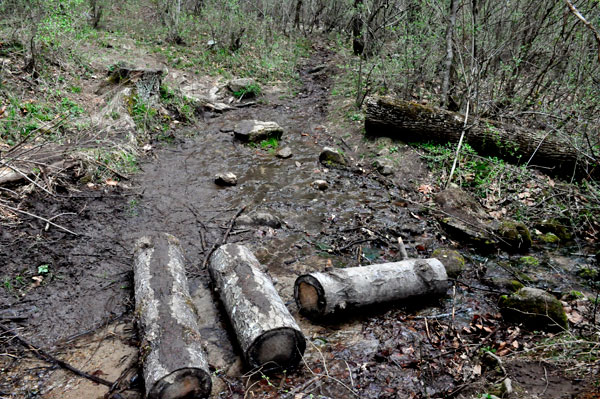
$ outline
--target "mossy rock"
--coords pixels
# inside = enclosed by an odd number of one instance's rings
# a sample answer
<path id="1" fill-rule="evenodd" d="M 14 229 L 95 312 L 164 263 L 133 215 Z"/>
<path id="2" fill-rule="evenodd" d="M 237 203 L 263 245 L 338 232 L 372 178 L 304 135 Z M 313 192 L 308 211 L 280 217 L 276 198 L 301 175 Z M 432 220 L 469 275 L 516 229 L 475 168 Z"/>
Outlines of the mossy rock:
<path id="1" fill-rule="evenodd" d="M 531 247 L 532 241 L 529 230 L 525 224 L 521 222 L 511 221 L 503 221 L 498 228 L 496 232 L 502 239 L 502 243 L 506 248 L 514 251 L 523 252 L 527 250 Z"/>
<path id="2" fill-rule="evenodd" d="M 576 272 L 577 276 L 578 276 L 586 280 L 595 281 L 600 279 L 600 271 L 599 269 L 592 266 L 580 266 Z"/>
<path id="3" fill-rule="evenodd" d="M 558 244 L 562 241 L 561 240 L 556 234 L 549 232 L 544 234 L 540 237 L 541 241 L 542 241 L 548 244 Z"/>
<path id="4" fill-rule="evenodd" d="M 568 329 L 568 322 L 567 317 L 561 302 L 552 295 L 540 289 L 525 287 L 510 295 L 503 295 L 500 299 L 499 304 L 503 316 L 506 320 L 511 322 L 522 323 L 529 328 L 534 329 L 553 331 L 558 331 L 562 329 Z"/>
<path id="5" fill-rule="evenodd" d="M 448 277 L 453 278 L 457 277 L 464 271 L 465 267 L 465 260 L 463 256 L 459 252 L 455 250 L 443 248 L 438 248 L 432 253 L 432 257 L 438 259 L 444 266 L 446 270 Z"/>
<path id="6" fill-rule="evenodd" d="M 540 262 L 538 259 L 532 256 L 524 256 L 520 258 L 518 262 L 520 266 L 529 267 L 539 266 Z"/>
<path id="7" fill-rule="evenodd" d="M 323 164 L 330 166 L 344 166 L 348 164 L 346 159 L 342 152 L 337 149 L 330 147 L 324 147 L 322 151 L 319 156 L 319 161 Z"/>
<path id="8" fill-rule="evenodd" d="M 543 233 L 551 233 L 557 237 L 562 241 L 568 241 L 574 238 L 572 234 L 563 223 L 555 219 L 549 219 L 541 221 L 535 227 Z"/>

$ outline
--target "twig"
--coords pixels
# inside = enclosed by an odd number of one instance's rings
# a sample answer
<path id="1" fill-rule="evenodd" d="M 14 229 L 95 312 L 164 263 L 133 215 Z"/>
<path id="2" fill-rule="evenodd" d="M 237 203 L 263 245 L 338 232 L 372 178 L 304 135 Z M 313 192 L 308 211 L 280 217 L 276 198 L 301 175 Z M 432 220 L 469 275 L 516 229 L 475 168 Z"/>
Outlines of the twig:
<path id="1" fill-rule="evenodd" d="M 219 244 L 213 244 L 211 248 L 204 258 L 201 269 L 205 269 L 210 258 L 215 250 L 220 246 L 226 243 L 229 236 L 237 218 L 243 213 L 246 208 L 244 204 L 232 218 L 228 228 L 224 235 Z"/>
<path id="2" fill-rule="evenodd" d="M 54 364 L 79 376 L 111 388 L 115 383 L 84 372 L 63 361 L 56 358 L 50 354 L 26 341 L 13 331 L 1 324 L 0 325 L 0 329 L 11 336 L 18 341 L 21 345 L 30 350 L 41 360 Z"/>
<path id="3" fill-rule="evenodd" d="M 405 245 L 402 238 L 400 237 L 397 238 L 400 253 L 401 257 L 401 260 L 405 260 L 409 259 L 406 249 Z"/>
<path id="4" fill-rule="evenodd" d="M 45 192 L 52 196 L 55 196 L 55 194 L 51 192 L 47 189 L 42 186 L 29 177 L 27 174 L 16 167 L 5 162 L 0 161 L 0 164 L 4 166 L 9 168 L 22 176 L 31 183 Z"/>
<path id="5" fill-rule="evenodd" d="M 74 232 L 62 226 L 55 223 L 50 220 L 22 210 L 10 206 L 2 203 L 0 203 L 0 207 L 3 207 L 12 211 L 24 214 L 37 219 L 41 220 L 62 230 L 73 235 L 77 236 L 81 235 L 79 234 Z"/>
<path id="6" fill-rule="evenodd" d="M 450 173 L 448 179 L 446 183 L 446 187 L 449 185 L 452 179 L 456 166 L 464 138 L 466 130 L 467 130 L 467 125 L 470 107 L 470 98 L 467 103 L 465 116 L 464 120 L 463 127 L 457 148 L 456 153 Z"/>
<path id="7" fill-rule="evenodd" d="M 343 251 L 357 244 L 363 243 L 365 242 L 376 241 L 380 239 L 378 238 L 368 238 L 366 239 L 362 239 L 354 241 L 343 247 L 338 249 L 339 252 Z"/>

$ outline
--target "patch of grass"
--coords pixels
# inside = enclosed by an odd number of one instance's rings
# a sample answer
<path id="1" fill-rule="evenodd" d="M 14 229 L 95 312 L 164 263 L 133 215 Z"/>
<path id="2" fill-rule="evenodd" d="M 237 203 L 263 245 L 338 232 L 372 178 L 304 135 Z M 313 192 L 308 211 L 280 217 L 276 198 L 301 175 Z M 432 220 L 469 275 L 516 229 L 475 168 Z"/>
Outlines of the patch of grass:
<path id="1" fill-rule="evenodd" d="M 247 86 L 238 91 L 234 92 L 233 93 L 234 96 L 239 98 L 250 97 L 255 97 L 261 94 L 261 90 L 260 86 L 256 83 Z"/>
<path id="2" fill-rule="evenodd" d="M 278 138 L 272 137 L 271 138 L 264 140 L 260 142 L 260 146 L 261 148 L 266 150 L 273 151 L 278 148 L 279 144 Z"/>

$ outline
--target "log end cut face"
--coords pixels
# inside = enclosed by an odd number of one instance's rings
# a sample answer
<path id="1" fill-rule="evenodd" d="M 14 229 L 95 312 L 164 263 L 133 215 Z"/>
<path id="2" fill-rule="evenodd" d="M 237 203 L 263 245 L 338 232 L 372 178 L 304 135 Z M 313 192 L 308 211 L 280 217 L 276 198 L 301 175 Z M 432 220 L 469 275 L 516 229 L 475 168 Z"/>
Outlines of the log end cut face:
<path id="1" fill-rule="evenodd" d="M 148 399 L 185 399 L 208 398 L 211 392 L 212 386 L 210 375 L 204 370 L 197 368 L 186 368 L 177 370 L 158 381 L 148 393 Z"/>
<path id="2" fill-rule="evenodd" d="M 321 284 L 316 278 L 311 275 L 302 275 L 295 281 L 294 294 L 297 305 L 301 313 L 309 316 L 316 317 L 322 316 L 325 312 L 326 308 L 326 298 L 323 286 Z"/>
<path id="3" fill-rule="evenodd" d="M 305 338 L 301 332 L 292 328 L 285 327 L 278 329 L 267 331 L 256 339 L 247 351 L 248 361 L 253 367 L 261 367 L 264 369 L 285 369 L 295 367 L 301 359 L 306 347 Z"/>

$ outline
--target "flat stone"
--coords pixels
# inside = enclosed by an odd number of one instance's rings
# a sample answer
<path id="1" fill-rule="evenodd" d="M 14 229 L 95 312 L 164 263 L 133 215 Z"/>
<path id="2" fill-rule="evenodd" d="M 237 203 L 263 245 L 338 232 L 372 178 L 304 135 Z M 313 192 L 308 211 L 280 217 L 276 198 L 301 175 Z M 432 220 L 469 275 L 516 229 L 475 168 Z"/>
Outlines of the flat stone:
<path id="1" fill-rule="evenodd" d="M 282 148 L 277 151 L 276 156 L 279 158 L 286 159 L 291 157 L 292 156 L 292 152 L 290 147 L 287 146 Z"/>
<path id="2" fill-rule="evenodd" d="M 239 140 L 245 142 L 258 142 L 272 138 L 280 139 L 283 133 L 283 129 L 275 122 L 266 122 L 255 120 L 241 120 L 234 128 L 234 136 Z"/>
<path id="3" fill-rule="evenodd" d="M 393 161 L 387 158 L 382 157 L 378 157 L 373 163 L 373 165 L 377 170 L 378 172 L 385 176 L 393 175 L 394 171 L 394 165 Z"/>
<path id="4" fill-rule="evenodd" d="M 270 213 L 262 212 L 257 212 L 247 215 L 243 215 L 238 218 L 236 222 L 237 225 L 262 226 L 267 226 L 276 229 L 281 227 L 281 222 L 278 217 Z"/>
<path id="5" fill-rule="evenodd" d="M 319 160 L 321 163 L 330 164 L 347 165 L 347 162 L 343 154 L 340 153 L 337 149 L 330 147 L 324 147 L 319 157 Z"/>
<path id="6" fill-rule="evenodd" d="M 312 186 L 322 191 L 328 189 L 329 185 L 327 181 L 323 180 L 315 180 L 312 184 Z"/>
<path id="7" fill-rule="evenodd" d="M 220 173 L 215 176 L 215 180 L 214 180 L 217 185 L 226 186 L 235 186 L 237 183 L 237 176 L 234 174 L 230 172 L 225 172 L 227 173 Z"/>
<path id="8" fill-rule="evenodd" d="M 256 80 L 252 78 L 237 78 L 239 79 L 234 79 L 229 82 L 228 83 L 228 88 L 233 92 L 239 92 L 251 86 L 253 86 L 257 84 Z"/>

